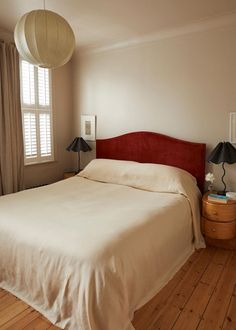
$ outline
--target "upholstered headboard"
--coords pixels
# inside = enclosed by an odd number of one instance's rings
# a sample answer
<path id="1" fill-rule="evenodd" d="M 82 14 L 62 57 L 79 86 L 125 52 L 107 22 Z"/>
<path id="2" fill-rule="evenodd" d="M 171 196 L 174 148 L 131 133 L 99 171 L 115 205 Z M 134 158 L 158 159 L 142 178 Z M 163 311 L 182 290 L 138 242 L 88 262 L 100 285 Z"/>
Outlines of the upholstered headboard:
<path id="1" fill-rule="evenodd" d="M 174 166 L 184 169 L 193 175 L 197 180 L 199 188 L 203 192 L 204 188 L 205 166 L 205 155 L 206 145 L 202 143 L 194 143 L 174 138 L 157 133 L 143 131 L 139 132 L 134 132 L 111 138 L 105 139 L 98 139 L 96 143 L 96 154 L 97 158 L 101 158 L 136 161 L 143 163 L 155 163 Z"/>

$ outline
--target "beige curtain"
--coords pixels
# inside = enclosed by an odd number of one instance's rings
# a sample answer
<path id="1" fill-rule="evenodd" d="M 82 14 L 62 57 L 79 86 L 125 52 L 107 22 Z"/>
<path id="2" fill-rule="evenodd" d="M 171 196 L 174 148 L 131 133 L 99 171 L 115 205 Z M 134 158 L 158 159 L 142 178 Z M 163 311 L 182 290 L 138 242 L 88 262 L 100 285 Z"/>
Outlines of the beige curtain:
<path id="1" fill-rule="evenodd" d="M 23 189 L 24 159 L 23 143 L 22 122 L 21 112 L 20 95 L 19 61 L 18 53 L 14 44 L 7 43 L 0 41 L 0 195 L 16 192 Z"/>

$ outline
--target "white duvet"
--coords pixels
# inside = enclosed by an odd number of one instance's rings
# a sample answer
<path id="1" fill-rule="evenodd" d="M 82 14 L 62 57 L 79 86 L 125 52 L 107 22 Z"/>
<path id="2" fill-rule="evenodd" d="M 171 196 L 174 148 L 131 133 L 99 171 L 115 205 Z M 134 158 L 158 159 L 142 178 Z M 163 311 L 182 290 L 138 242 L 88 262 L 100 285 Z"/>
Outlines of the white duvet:
<path id="1" fill-rule="evenodd" d="M 14 294 L 31 305 L 59 327 L 76 330 L 118 330 L 133 329 L 131 322 L 134 311 L 148 301 L 175 273 L 194 249 L 193 240 L 195 236 L 195 245 L 199 247 L 204 246 L 199 229 L 197 207 L 198 200 L 197 195 L 189 199 L 181 193 L 161 193 L 139 189 L 122 184 L 105 183 L 85 178 L 89 176 L 87 172 L 83 172 L 81 177 L 74 177 L 46 187 L 30 190 L 0 198 L 0 286 Z"/>

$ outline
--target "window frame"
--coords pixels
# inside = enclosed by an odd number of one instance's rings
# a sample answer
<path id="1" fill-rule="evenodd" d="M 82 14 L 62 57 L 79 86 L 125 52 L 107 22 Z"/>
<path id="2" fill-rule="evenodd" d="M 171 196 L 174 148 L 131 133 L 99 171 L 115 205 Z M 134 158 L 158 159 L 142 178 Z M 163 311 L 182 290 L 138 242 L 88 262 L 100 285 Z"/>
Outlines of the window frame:
<path id="1" fill-rule="evenodd" d="M 39 81 L 38 74 L 38 67 L 33 65 L 34 71 L 34 86 L 35 100 L 35 104 L 27 104 L 23 103 L 23 90 L 22 85 L 23 87 L 22 70 L 22 61 L 32 64 L 21 58 L 20 58 L 20 91 L 21 103 L 22 121 L 24 144 L 24 166 L 44 163 L 51 162 L 55 160 L 54 149 L 54 145 L 53 122 L 53 117 L 52 94 L 52 73 L 50 69 L 48 69 L 49 91 L 49 105 L 43 106 L 39 104 L 38 87 L 38 79 Z M 26 156 L 25 147 L 25 136 L 24 117 L 24 113 L 31 113 L 35 114 L 36 122 L 36 134 L 37 156 Z M 51 146 L 51 155 L 47 156 L 42 156 L 41 153 L 40 128 L 40 114 L 43 114 L 46 113 L 50 115 L 50 124 Z"/>

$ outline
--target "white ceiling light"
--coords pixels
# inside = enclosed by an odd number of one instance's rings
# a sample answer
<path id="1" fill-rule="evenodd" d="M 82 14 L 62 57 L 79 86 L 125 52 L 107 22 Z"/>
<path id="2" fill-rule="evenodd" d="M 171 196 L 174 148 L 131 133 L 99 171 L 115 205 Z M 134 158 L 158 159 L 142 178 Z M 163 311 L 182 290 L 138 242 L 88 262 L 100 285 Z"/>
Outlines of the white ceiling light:
<path id="1" fill-rule="evenodd" d="M 69 61 L 73 53 L 75 46 L 75 39 L 73 31 L 67 21 L 59 15 L 51 11 L 43 9 L 45 10 L 35 10 L 23 15 L 17 23 L 15 28 L 14 35 L 16 46 L 22 58 L 35 65 L 46 68 L 55 68 L 63 65 Z"/>

